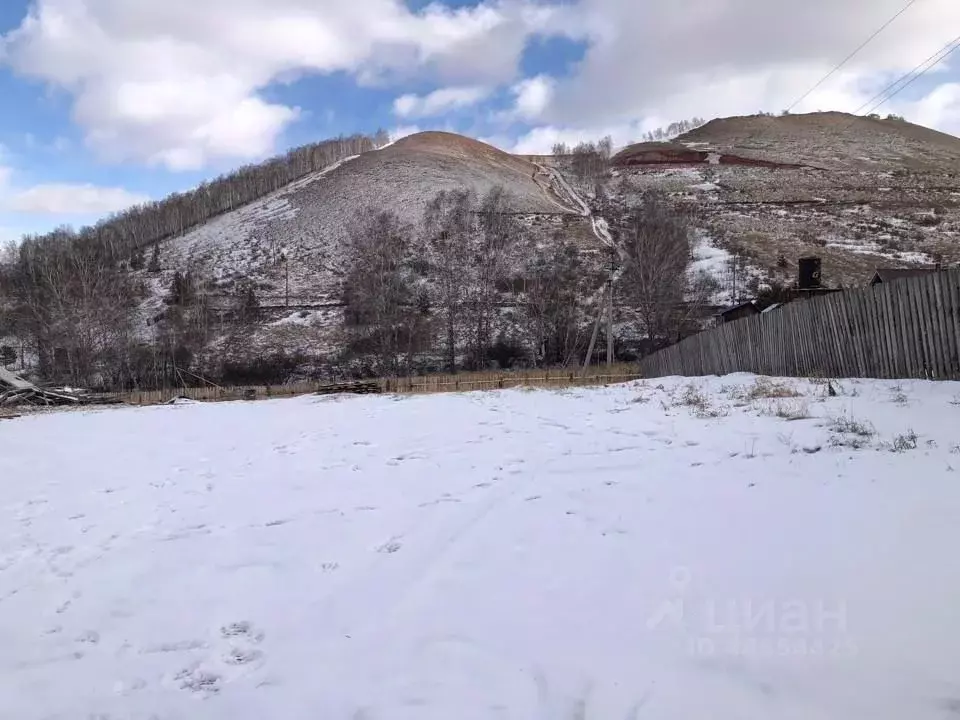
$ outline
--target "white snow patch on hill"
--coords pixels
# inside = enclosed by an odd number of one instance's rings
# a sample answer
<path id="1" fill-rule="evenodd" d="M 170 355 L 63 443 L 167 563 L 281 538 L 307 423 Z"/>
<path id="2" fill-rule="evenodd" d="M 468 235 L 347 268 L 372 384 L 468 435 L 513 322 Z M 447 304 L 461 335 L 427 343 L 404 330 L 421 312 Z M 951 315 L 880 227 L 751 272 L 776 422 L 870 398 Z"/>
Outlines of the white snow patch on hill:
<path id="1" fill-rule="evenodd" d="M 3 719 L 71 718 L 182 719 L 449 718 L 739 718 L 921 720 L 946 717 L 958 704 L 960 537 L 957 383 L 843 381 L 828 398 L 824 386 L 794 380 L 778 386 L 743 375 L 703 380 L 668 379 L 597 390 L 486 393 L 424 397 L 321 398 L 67 413 L 6 420 L 0 428 L 0 667 Z"/>

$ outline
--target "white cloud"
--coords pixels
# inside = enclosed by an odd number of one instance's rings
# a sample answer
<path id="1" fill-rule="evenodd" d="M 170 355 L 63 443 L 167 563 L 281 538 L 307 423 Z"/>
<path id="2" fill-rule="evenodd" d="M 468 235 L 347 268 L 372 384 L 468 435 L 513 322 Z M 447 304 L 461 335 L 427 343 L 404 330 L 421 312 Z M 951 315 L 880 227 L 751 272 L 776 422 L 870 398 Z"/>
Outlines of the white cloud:
<path id="1" fill-rule="evenodd" d="M 955 135 L 960 136 L 960 83 L 948 83 L 939 86 L 921 100 L 899 106 L 898 111 L 902 114 L 908 115 L 921 124 L 937 128 Z"/>
<path id="2" fill-rule="evenodd" d="M 12 191 L 2 200 L 2 208 L 7 211 L 43 215 L 100 215 L 120 211 L 137 204 L 147 202 L 149 197 L 119 188 L 100 187 L 90 184 L 77 184 L 54 183 L 37 185 L 26 189 Z"/>
<path id="3" fill-rule="evenodd" d="M 566 31 L 589 41 L 588 50 L 571 78 L 558 84 L 543 117 L 544 125 L 584 127 L 628 123 L 653 116 L 673 121 L 694 115 L 710 117 L 766 110 L 776 112 L 788 106 L 878 27 L 904 6 L 902 0 L 812 0 L 787 7 L 783 2 L 766 0 L 713 0 L 697 3 L 642 3 L 625 0 L 584 0 L 564 7 Z M 845 67 L 795 110 L 802 112 L 820 109 L 854 110 L 893 77 L 912 68 L 951 39 L 960 25 L 960 4 L 953 0 L 928 0 L 916 4 Z"/>
<path id="4" fill-rule="evenodd" d="M 431 77 L 448 86 L 494 85 L 512 80 L 528 36 L 552 21 L 553 9 L 527 7 L 528 0 L 490 0 L 475 6 L 454 9 L 435 3 L 416 13 L 401 0 L 191 0 L 35 0 L 26 19 L 0 41 L 0 56 L 18 72 L 66 90 L 75 97 L 74 118 L 84 128 L 88 144 L 108 159 L 144 161 L 177 169 L 197 168 L 216 158 L 252 160 L 270 153 L 280 132 L 299 115 L 298 109 L 265 99 L 259 92 L 276 81 L 308 73 L 348 72 L 368 83 L 415 75 Z"/>
<path id="5" fill-rule="evenodd" d="M 554 78 L 544 75 L 540 75 L 525 79 L 514 85 L 511 90 L 515 97 L 513 113 L 517 117 L 524 119 L 536 119 L 541 116 L 552 100 L 555 84 Z"/>
<path id="6" fill-rule="evenodd" d="M 475 105 L 488 97 L 489 91 L 482 87 L 450 87 L 438 89 L 424 96 L 412 94 L 403 95 L 395 99 L 393 106 L 394 113 L 400 117 L 407 118 L 416 118 L 436 116 Z"/>
<path id="7" fill-rule="evenodd" d="M 508 138 L 498 137 L 487 138 L 484 141 L 511 152 L 519 154 L 549 154 L 556 143 L 564 143 L 571 147 L 581 142 L 594 142 L 609 135 L 616 149 L 640 140 L 644 133 L 656 126 L 647 121 L 640 123 L 628 123 L 610 126 L 574 127 L 541 126 L 532 129 L 512 142 Z"/>
<path id="8" fill-rule="evenodd" d="M 418 133 L 422 131 L 420 127 L 415 125 L 410 125 L 406 126 L 399 126 L 389 131 L 389 138 L 394 142 L 402 138 Z"/>

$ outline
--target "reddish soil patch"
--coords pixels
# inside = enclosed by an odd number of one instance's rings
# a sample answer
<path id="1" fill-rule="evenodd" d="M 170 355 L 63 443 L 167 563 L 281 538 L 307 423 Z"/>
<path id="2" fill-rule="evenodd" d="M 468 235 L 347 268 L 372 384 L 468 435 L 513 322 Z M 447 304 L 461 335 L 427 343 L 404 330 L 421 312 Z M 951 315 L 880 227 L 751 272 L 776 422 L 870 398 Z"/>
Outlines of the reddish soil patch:
<path id="1" fill-rule="evenodd" d="M 670 143 L 641 143 L 626 148 L 614 157 L 613 164 L 617 167 L 627 167 L 665 165 L 683 165 L 706 164 L 736 165 L 776 169 L 805 167 L 801 164 L 780 163 L 737 155 L 696 150 L 682 145 Z"/>

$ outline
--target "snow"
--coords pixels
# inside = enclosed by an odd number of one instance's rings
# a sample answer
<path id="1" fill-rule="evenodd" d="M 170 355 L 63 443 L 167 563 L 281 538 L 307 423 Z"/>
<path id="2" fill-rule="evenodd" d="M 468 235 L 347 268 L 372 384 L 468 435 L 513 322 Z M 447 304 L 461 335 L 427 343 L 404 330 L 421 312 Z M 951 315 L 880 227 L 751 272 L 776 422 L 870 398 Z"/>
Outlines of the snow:
<path id="1" fill-rule="evenodd" d="M 711 192 L 719 190 L 720 186 L 713 182 L 706 182 L 690 186 L 691 189 L 705 192 Z"/>
<path id="2" fill-rule="evenodd" d="M 926 253 L 914 251 L 898 251 L 875 242 L 854 242 L 840 238 L 828 242 L 826 247 L 833 249 L 841 249 L 846 252 L 859 255 L 875 255 L 893 261 L 917 264 L 931 264 L 934 260 Z M 889 240 L 893 237 L 886 234 L 879 237 Z"/>
<path id="3" fill-rule="evenodd" d="M 303 398 L 255 403 L 198 404 L 25 416 L 0 426 L 0 719 L 106 718 L 127 720 L 376 718 L 403 719 L 727 718 L 920 720 L 945 717 L 960 704 L 960 619 L 955 608 L 960 586 L 960 499 L 958 427 L 960 383 L 834 381 L 835 398 L 820 384 L 787 380 L 803 397 L 766 399 L 783 388 L 740 375 L 691 381 L 673 378 L 595 390 L 515 391 L 419 397 Z M 876 428 L 868 438 L 856 436 L 854 421 Z M 774 413 L 813 416 L 788 422 Z"/>
<path id="4" fill-rule="evenodd" d="M 718 283 L 718 288 L 708 300 L 713 304 L 722 304 L 734 300 L 730 297 L 732 284 L 731 267 L 733 257 L 728 251 L 716 245 L 715 240 L 707 234 L 699 231 L 692 249 L 692 261 L 688 268 L 688 276 L 692 279 L 704 273 L 714 278 Z M 744 261 L 743 266 L 739 268 L 742 278 L 741 282 L 745 282 L 748 275 L 749 270 Z"/>
<path id="5" fill-rule="evenodd" d="M 272 326 L 294 325 L 307 326 L 313 324 L 319 318 L 323 317 L 323 313 L 312 311 L 297 311 L 269 324 Z"/>

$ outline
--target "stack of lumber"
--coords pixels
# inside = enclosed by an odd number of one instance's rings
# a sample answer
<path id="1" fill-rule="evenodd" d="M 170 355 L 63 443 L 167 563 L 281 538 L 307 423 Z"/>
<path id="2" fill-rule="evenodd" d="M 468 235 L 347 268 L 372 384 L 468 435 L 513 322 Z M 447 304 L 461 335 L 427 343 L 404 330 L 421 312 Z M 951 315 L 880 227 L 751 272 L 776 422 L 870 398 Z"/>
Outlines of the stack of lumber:
<path id="1" fill-rule="evenodd" d="M 352 394 L 370 394 L 381 393 L 382 389 L 378 381 L 358 381 L 333 384 L 320 387 L 317 392 L 318 395 L 337 394 L 347 393 Z"/>
<path id="2" fill-rule="evenodd" d="M 81 403 L 82 399 L 79 395 L 60 390 L 50 390 L 41 388 L 9 371 L 0 366 L 0 406 L 31 405 L 68 405 Z"/>

